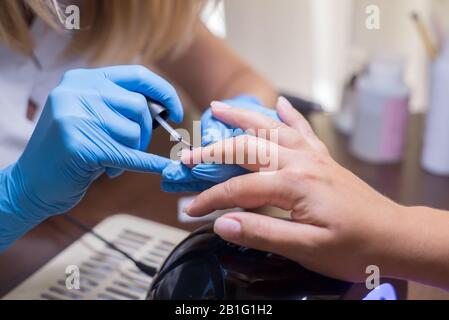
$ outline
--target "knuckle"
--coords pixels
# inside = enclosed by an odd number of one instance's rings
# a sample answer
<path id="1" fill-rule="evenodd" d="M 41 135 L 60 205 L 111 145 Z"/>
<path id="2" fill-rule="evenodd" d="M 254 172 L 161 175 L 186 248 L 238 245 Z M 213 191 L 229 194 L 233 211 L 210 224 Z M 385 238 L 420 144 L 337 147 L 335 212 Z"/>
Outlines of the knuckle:
<path id="1" fill-rule="evenodd" d="M 312 170 L 304 169 L 296 167 L 288 167 L 284 169 L 286 170 L 282 170 L 283 177 L 288 181 L 296 185 L 304 185 L 310 183 L 310 182 L 315 180 L 318 178 L 317 174 L 313 171 Z"/>
<path id="2" fill-rule="evenodd" d="M 291 138 L 292 148 L 297 149 L 302 149 L 306 145 L 306 141 L 300 136 L 295 134 L 294 136 L 293 134 Z"/>
<path id="3" fill-rule="evenodd" d="M 149 70 L 149 69 L 142 65 L 134 65 L 132 67 L 136 75 L 139 79 L 142 79 L 148 77 L 151 73 Z"/>
<path id="4" fill-rule="evenodd" d="M 234 206 L 238 206 L 239 199 L 238 198 L 241 193 L 241 185 L 240 180 L 236 177 L 235 177 L 228 180 L 224 183 L 224 197 L 227 198 L 229 203 L 230 203 Z"/>
<path id="5" fill-rule="evenodd" d="M 76 125 L 74 124 L 77 120 L 72 117 L 66 116 L 61 116 L 54 118 L 50 135 L 51 134 L 57 137 L 56 140 L 59 140 L 58 144 L 61 143 L 62 147 L 61 151 L 67 154 L 70 159 L 78 155 L 80 148 L 83 144 L 83 142 L 78 134 L 74 134 Z"/>
<path id="6" fill-rule="evenodd" d="M 327 165 L 329 162 L 329 157 L 325 156 L 327 155 L 320 152 L 312 151 L 313 152 L 309 152 L 305 153 L 305 157 L 307 158 L 309 162 L 319 166 Z"/>
<path id="7" fill-rule="evenodd" d="M 319 175 L 317 175 L 314 171 L 310 170 L 300 170 L 302 171 L 297 171 L 297 178 L 305 183 L 309 183 L 311 182 L 319 179 Z"/>
<path id="8" fill-rule="evenodd" d="M 196 203 L 205 204 L 203 203 L 208 203 L 212 198 L 212 194 L 217 191 L 217 186 L 213 186 L 211 189 L 207 190 L 206 191 L 199 194 L 198 195 L 195 201 Z M 171 180 L 171 177 L 170 178 Z"/>
<path id="9" fill-rule="evenodd" d="M 61 103 L 62 99 L 65 99 L 72 94 L 73 89 L 72 91 L 69 87 L 63 85 L 59 85 L 59 86 L 53 89 L 49 94 L 47 98 L 47 106 L 45 107 L 49 107 L 53 114 L 54 115 L 56 110 L 63 108 L 67 108 L 67 106 L 63 103 L 64 104 Z"/>
<path id="10" fill-rule="evenodd" d="M 228 199 L 232 200 L 234 199 L 235 195 L 235 191 L 237 186 L 237 183 L 235 178 L 230 178 L 232 179 L 227 180 L 224 185 L 224 189 L 225 195 Z M 231 201 L 233 202 L 235 201 Z"/>
<path id="11" fill-rule="evenodd" d="M 246 231 L 245 229 L 245 225 L 243 222 L 243 230 L 242 234 L 244 242 L 250 243 L 257 243 L 259 246 L 270 250 L 270 245 L 273 239 L 273 231 L 272 224 L 266 219 L 254 219 L 250 225 L 246 225 Z"/>

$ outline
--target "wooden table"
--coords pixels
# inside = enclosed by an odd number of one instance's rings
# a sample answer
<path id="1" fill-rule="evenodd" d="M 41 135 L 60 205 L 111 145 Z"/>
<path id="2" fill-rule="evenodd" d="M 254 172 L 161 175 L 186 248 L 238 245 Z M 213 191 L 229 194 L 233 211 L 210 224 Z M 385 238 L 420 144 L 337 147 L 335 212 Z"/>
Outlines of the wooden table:
<path id="1" fill-rule="evenodd" d="M 354 172 L 378 190 L 399 202 L 410 205 L 426 205 L 449 210 L 449 179 L 432 176 L 422 171 L 419 165 L 419 156 L 423 117 L 418 115 L 411 117 L 408 144 L 405 160 L 402 164 L 382 166 L 373 166 L 359 161 L 350 156 L 347 151 L 347 139 L 334 131 L 329 115 L 322 114 L 314 117 L 313 123 L 319 136 L 325 141 L 334 157 L 342 164 Z M 117 213 L 124 212 L 192 231 L 197 225 L 182 225 L 177 220 L 177 200 L 182 196 L 160 192 L 159 176 L 129 173 L 113 180 L 103 177 L 96 181 L 82 201 L 71 213 L 92 227 L 108 216 Z M 18 241 L 0 256 L 0 296 L 7 293 L 65 248 L 80 237 L 82 233 L 59 217 L 55 217 L 44 222 Z M 437 299 L 449 299 L 449 294 L 442 291 L 411 283 L 409 298 Z M 151 144 L 158 147 L 151 152 L 168 155 L 170 145 L 167 135 L 162 131 L 157 130 Z"/>

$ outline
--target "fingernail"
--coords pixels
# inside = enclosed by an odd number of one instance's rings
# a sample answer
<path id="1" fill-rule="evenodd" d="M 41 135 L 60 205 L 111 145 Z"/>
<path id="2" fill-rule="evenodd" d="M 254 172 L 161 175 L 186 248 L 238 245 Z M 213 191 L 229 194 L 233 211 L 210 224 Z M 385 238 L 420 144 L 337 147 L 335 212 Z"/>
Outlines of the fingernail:
<path id="1" fill-rule="evenodd" d="M 241 224 L 236 220 L 228 218 L 220 218 L 215 221 L 214 228 L 214 232 L 221 236 L 222 237 L 229 240 L 238 239 L 240 238 L 241 230 Z"/>
<path id="2" fill-rule="evenodd" d="M 218 111 L 227 110 L 231 108 L 232 107 L 222 102 L 218 101 L 213 101 L 211 104 L 212 109 Z"/>
<path id="3" fill-rule="evenodd" d="M 180 159 L 183 164 L 190 164 L 191 162 L 191 151 L 187 149 L 183 149 L 182 148 L 181 155 Z"/>
<path id="4" fill-rule="evenodd" d="M 191 208 L 192 206 L 194 201 L 192 201 L 187 205 L 185 206 L 183 211 L 187 214 L 190 215 Z"/>
<path id="5" fill-rule="evenodd" d="M 283 96 L 279 96 L 277 101 L 277 105 L 280 106 L 290 106 L 290 102 L 284 97 Z"/>

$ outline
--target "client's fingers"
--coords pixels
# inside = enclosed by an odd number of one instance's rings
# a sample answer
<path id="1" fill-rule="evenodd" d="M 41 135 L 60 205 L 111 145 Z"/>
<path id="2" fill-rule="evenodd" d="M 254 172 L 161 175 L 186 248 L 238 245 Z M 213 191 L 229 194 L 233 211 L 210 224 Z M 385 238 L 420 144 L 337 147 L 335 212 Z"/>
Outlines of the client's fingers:
<path id="1" fill-rule="evenodd" d="M 211 102 L 212 112 L 215 118 L 233 127 L 242 129 L 250 134 L 273 142 L 285 147 L 297 147 L 303 142 L 301 137 L 297 131 L 281 122 L 259 112 L 232 107 L 222 102 L 215 102 Z"/>
<path id="2" fill-rule="evenodd" d="M 239 207 L 247 209 L 261 207 L 269 204 L 285 210 L 290 210 L 295 202 L 294 196 L 295 194 L 285 182 L 279 177 L 275 175 L 265 175 L 258 173 L 252 173 L 233 178 L 211 188 L 198 195 L 186 210 L 186 213 L 192 216 L 200 216 L 208 214 L 216 210 L 233 208 L 234 207 Z"/>
<path id="3" fill-rule="evenodd" d="M 283 167 L 288 159 L 289 150 L 282 147 L 270 141 L 247 135 L 242 135 L 237 137 L 220 141 L 214 144 L 204 147 L 195 149 L 190 152 L 186 151 L 182 152 L 181 161 L 186 165 L 194 165 L 202 163 L 219 164 L 236 164 L 250 171 L 274 171 Z"/>
<path id="4" fill-rule="evenodd" d="M 301 258 L 307 254 L 313 246 L 315 240 L 323 231 L 321 228 L 317 227 L 255 214 L 246 212 L 226 214 L 215 221 L 214 230 L 223 239 L 237 244 L 243 246 L 274 253 L 300 262 Z"/>
<path id="5" fill-rule="evenodd" d="M 283 97 L 279 97 L 277 104 L 277 110 L 278 114 L 282 121 L 290 127 L 298 131 L 303 139 L 313 148 L 316 150 L 322 151 L 327 150 L 323 143 L 318 138 L 315 134 L 309 123 L 290 103 L 287 99 Z"/>

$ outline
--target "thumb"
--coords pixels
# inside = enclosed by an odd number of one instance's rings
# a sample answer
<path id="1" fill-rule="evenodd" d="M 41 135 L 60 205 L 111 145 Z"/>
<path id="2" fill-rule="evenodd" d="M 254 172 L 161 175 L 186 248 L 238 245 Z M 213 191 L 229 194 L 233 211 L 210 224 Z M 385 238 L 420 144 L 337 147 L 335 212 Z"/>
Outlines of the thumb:
<path id="1" fill-rule="evenodd" d="M 142 172 L 161 173 L 167 165 L 168 166 L 171 162 L 171 160 L 160 156 L 133 149 L 126 147 L 121 147 L 113 154 L 108 154 L 104 160 L 100 161 L 102 166 L 109 168 L 113 168 L 131 171 Z"/>
<path id="2" fill-rule="evenodd" d="M 308 249 L 316 227 L 295 222 L 264 216 L 258 214 L 245 212 L 226 214 L 216 220 L 214 226 L 214 231 L 225 240 L 247 247 L 263 251 L 274 253 L 297 261 Z"/>
<path id="3" fill-rule="evenodd" d="M 112 179 L 117 177 L 123 174 L 123 170 L 115 168 L 106 168 L 105 171 L 108 177 Z"/>

